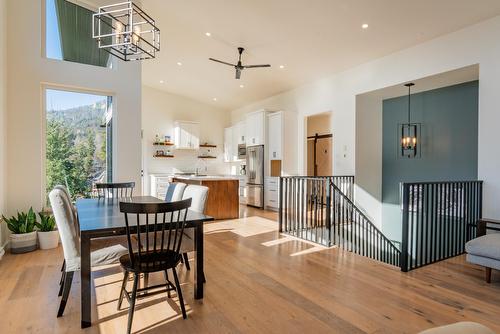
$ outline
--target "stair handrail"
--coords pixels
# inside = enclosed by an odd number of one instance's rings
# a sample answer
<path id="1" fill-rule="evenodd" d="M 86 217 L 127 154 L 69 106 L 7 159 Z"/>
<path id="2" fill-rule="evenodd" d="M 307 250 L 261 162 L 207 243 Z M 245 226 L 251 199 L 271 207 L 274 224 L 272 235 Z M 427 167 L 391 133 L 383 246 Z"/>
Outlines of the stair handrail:
<path id="1" fill-rule="evenodd" d="M 349 198 L 333 183 L 332 179 L 329 179 L 330 184 L 334 190 L 336 190 L 344 199 L 349 204 L 356 210 L 359 215 L 363 217 L 376 232 L 382 236 L 384 240 L 388 242 L 397 252 L 397 253 L 401 254 L 401 250 L 394 244 L 392 240 L 388 239 L 383 232 L 380 231 L 377 227 Z"/>

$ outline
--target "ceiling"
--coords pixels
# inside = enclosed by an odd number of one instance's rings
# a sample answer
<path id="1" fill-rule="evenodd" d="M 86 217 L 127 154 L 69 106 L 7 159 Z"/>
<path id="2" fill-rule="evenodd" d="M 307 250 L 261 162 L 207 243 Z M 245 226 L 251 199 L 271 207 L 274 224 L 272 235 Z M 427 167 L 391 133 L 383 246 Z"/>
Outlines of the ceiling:
<path id="1" fill-rule="evenodd" d="M 211 104 L 230 110 L 273 95 L 414 45 L 500 14 L 500 1 L 496 0 L 376 0 L 225 0 L 142 0 L 143 8 L 156 19 L 161 32 L 162 49 L 157 58 L 143 62 L 143 84 Z M 207 60 L 211 57 L 232 63 L 236 61 L 238 45 L 246 48 L 243 59 L 244 64 L 271 63 L 271 69 L 248 69 L 243 71 L 241 80 L 234 79 L 234 68 Z M 361 29 L 364 23 L 369 25 L 368 29 Z M 206 37 L 205 32 L 210 32 L 212 36 Z"/>

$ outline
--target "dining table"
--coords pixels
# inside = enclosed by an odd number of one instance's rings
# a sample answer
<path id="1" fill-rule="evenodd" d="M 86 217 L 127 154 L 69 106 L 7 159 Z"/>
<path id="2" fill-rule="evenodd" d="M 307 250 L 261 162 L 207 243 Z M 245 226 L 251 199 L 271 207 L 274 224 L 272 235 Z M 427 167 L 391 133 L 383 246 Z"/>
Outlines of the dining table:
<path id="1" fill-rule="evenodd" d="M 126 229 L 124 213 L 120 212 L 119 203 L 124 201 L 138 203 L 160 203 L 164 201 L 155 197 L 149 196 L 138 196 L 122 199 L 105 198 L 85 199 L 77 199 L 76 204 L 80 232 L 81 280 L 81 328 L 91 327 L 91 245 L 92 239 L 99 238 L 126 235 Z M 194 299 L 203 299 L 204 279 L 204 238 L 203 227 L 205 222 L 215 220 L 211 217 L 188 209 L 186 220 L 186 228 L 194 228 L 195 257 L 194 266 Z M 146 233 L 146 225 L 140 225 L 141 233 Z M 138 232 L 135 226 L 130 226 L 130 233 Z M 169 223 L 168 218 L 165 224 Z"/>

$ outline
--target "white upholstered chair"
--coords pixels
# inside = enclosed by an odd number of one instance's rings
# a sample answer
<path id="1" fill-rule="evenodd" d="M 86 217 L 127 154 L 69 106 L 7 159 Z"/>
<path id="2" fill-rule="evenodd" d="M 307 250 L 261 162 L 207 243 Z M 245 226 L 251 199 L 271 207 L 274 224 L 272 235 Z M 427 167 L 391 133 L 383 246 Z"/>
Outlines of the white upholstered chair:
<path id="1" fill-rule="evenodd" d="M 80 250 L 80 242 L 72 210 L 71 204 L 68 200 L 64 190 L 58 189 L 54 189 L 49 193 L 49 198 L 53 213 L 60 236 L 63 249 L 65 264 L 63 272 L 63 283 L 61 287 L 60 294 L 62 297 L 57 317 L 62 316 L 66 305 L 75 271 L 79 271 L 81 263 Z M 121 256 L 128 253 L 128 249 L 120 245 L 113 246 L 100 249 L 91 253 L 91 265 L 96 266 L 117 263 Z"/>
<path id="2" fill-rule="evenodd" d="M 164 201 L 168 202 L 172 202 L 179 201 L 183 199 L 183 194 L 187 185 L 184 183 L 176 182 L 172 182 L 167 185 L 167 189 Z"/>
<path id="3" fill-rule="evenodd" d="M 209 188 L 204 186 L 194 185 L 188 185 L 185 189 L 181 199 L 186 199 L 191 198 L 192 202 L 190 210 L 201 213 L 205 213 L 206 204 L 208 197 L 208 192 Z M 194 229 L 188 227 L 184 233 L 183 244 L 182 242 L 181 249 L 183 254 L 184 262 L 187 270 L 190 270 L 189 260 L 188 255 L 189 252 L 193 252 L 195 247 L 194 242 Z"/>

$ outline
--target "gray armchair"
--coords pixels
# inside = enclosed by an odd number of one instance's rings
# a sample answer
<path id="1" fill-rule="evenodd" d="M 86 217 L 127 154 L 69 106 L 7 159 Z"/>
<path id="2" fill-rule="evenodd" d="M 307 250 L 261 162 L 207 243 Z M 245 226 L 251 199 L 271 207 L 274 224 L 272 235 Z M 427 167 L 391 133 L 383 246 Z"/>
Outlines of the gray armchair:
<path id="1" fill-rule="evenodd" d="M 467 254 L 466 258 L 468 262 L 485 267 L 485 279 L 487 283 L 491 283 L 491 270 L 494 269 L 500 270 L 500 221 L 494 220 L 479 220 L 477 228 L 477 238 L 473 239 L 466 243 L 465 248 Z M 486 233 L 489 229 L 493 233 Z"/>

